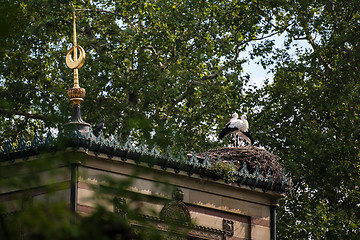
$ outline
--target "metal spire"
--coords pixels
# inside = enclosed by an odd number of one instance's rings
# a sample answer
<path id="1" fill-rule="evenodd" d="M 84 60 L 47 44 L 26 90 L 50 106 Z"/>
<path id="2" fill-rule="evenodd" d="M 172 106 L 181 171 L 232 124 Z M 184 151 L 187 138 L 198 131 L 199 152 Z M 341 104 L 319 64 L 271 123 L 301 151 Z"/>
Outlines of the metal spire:
<path id="1" fill-rule="evenodd" d="M 73 104 L 73 109 L 72 120 L 66 126 L 73 126 L 80 131 L 89 131 L 90 124 L 86 123 L 81 117 L 80 104 L 85 96 L 86 92 L 84 88 L 80 88 L 79 82 L 79 78 L 78 69 L 82 67 L 85 61 L 85 51 L 81 46 L 77 44 L 76 31 L 76 13 L 74 8 L 73 15 L 73 46 L 68 51 L 66 55 L 66 63 L 69 68 L 74 70 L 74 84 L 73 88 L 68 89 L 68 94 Z M 77 50 L 79 50 L 79 55 L 78 57 Z M 73 57 L 72 53 L 73 51 Z"/>

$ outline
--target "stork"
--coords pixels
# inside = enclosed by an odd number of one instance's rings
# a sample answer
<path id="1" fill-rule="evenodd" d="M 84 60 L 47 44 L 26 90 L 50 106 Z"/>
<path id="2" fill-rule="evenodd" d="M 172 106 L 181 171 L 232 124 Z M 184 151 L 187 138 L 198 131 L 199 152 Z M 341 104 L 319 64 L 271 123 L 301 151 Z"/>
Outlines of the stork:
<path id="1" fill-rule="evenodd" d="M 247 120 L 247 118 L 245 114 L 241 116 L 241 119 L 238 119 L 238 114 L 234 113 L 229 121 L 219 134 L 219 138 L 222 139 L 226 136 L 230 134 L 234 134 L 235 136 L 235 148 L 236 146 L 237 141 L 236 137 L 238 136 L 240 137 L 240 141 L 243 139 L 252 145 L 254 141 L 251 135 L 251 133 L 249 129 L 249 124 Z"/>

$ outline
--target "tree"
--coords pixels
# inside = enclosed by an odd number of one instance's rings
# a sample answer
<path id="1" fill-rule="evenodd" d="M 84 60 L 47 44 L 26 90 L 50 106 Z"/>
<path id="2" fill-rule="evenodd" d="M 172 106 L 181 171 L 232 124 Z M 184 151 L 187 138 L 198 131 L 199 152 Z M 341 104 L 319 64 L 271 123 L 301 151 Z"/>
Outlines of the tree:
<path id="1" fill-rule="evenodd" d="M 269 1 L 109 1 L 72 1 L 76 9 L 88 9 L 77 13 L 78 42 L 87 52 L 86 64 L 80 71 L 80 85 L 88 91 L 81 109 L 84 119 L 93 124 L 105 117 L 108 134 L 117 132 L 124 141 L 130 135 L 134 140 L 159 145 L 163 148 L 168 144 L 197 151 L 221 145 L 210 140 L 226 117 L 236 110 L 247 111 L 257 143 L 280 155 L 287 171 L 291 172 L 294 182 L 294 192 L 284 201 L 279 214 L 279 236 L 284 239 L 355 239 L 359 233 L 359 174 L 359 77 L 359 3 L 354 0 L 325 1 L 321 0 Z M 9 138 L 15 139 L 17 135 L 40 133 L 51 127 L 59 127 L 69 119 L 71 108 L 65 91 L 72 86 L 72 73 L 64 64 L 65 51 L 71 47 L 73 7 L 66 1 L 31 1 L 6 1 L 10 11 L 0 17 L 3 22 L 16 22 L 1 39 L 1 70 L 0 141 L 1 145 Z M 238 56 L 250 43 L 255 45 L 250 57 L 260 56 L 260 62 L 274 73 L 274 81 L 260 89 L 242 91 L 247 78 L 242 72 L 241 64 L 246 61 Z M 286 34 L 284 48 L 278 49 L 268 37 L 282 33 Z M 307 41 L 311 47 L 306 49 L 296 47 L 296 41 Z"/>
<path id="2" fill-rule="evenodd" d="M 93 124 L 105 118 L 108 133 L 117 132 L 123 140 L 130 136 L 137 140 L 141 139 L 149 144 L 156 143 L 164 148 L 168 144 L 176 146 L 186 144 L 185 148 L 197 150 L 218 144 L 209 140 L 209 135 L 217 135 L 216 126 L 236 110 L 241 108 L 242 89 L 247 80 L 242 71 L 241 64 L 245 61 L 238 56 L 250 42 L 266 37 L 271 27 L 265 12 L 259 11 L 258 5 L 252 1 L 118 1 L 100 0 L 98 1 L 72 1 L 77 10 L 77 20 L 78 44 L 82 45 L 87 53 L 86 65 L 80 71 L 80 86 L 88 90 L 82 108 L 84 119 Z M 6 40 L 8 44 L 2 47 L 4 54 L 1 65 L 2 81 L 1 87 L 4 100 L 0 109 L 3 129 L 1 133 L 1 143 L 27 130 L 27 134 L 63 124 L 70 115 L 71 108 L 65 91 L 72 86 L 72 73 L 64 63 L 65 51 L 70 48 L 72 41 L 72 7 L 68 1 L 22 1 L 15 3 L 10 2 L 20 20 L 15 36 L 10 35 Z"/>
<path id="3" fill-rule="evenodd" d="M 21 190 L 12 192 L 12 199 L 8 201 L 2 197 L 0 204 L 0 239 L 14 240 L 25 239 L 106 239 L 170 239 L 175 239 L 188 231 L 191 224 L 179 227 L 180 223 L 161 218 L 151 206 L 139 208 L 139 201 L 149 201 L 153 203 L 163 204 L 171 200 L 153 195 L 142 195 L 128 190 L 134 183 L 137 175 L 141 170 L 135 165 L 131 176 L 120 180 L 109 176 L 103 176 L 100 182 L 92 187 L 93 195 L 88 198 L 96 202 L 91 213 L 86 214 L 72 211 L 67 194 L 61 194 L 62 190 L 71 193 L 67 183 L 55 180 L 69 174 L 70 165 L 79 162 L 79 158 L 73 152 L 69 154 L 63 153 L 58 155 L 49 153 L 50 148 L 40 153 L 35 161 L 29 161 L 14 165 L 3 166 L 0 170 L 1 175 L 0 184 L 2 190 L 7 188 Z M 170 197 L 175 188 L 164 183 L 161 188 L 163 194 Z M 170 229 L 165 232 L 160 230 L 154 219 L 159 220 Z M 63 140 L 58 139 L 52 143 L 54 147 L 61 147 Z M 42 197 L 38 199 L 34 189 L 41 189 Z M 154 213 L 154 218 L 144 215 L 144 212 Z M 52 172 L 47 177 L 45 173 Z M 58 166 L 68 166 L 63 168 Z"/>
<path id="4" fill-rule="evenodd" d="M 276 153 L 280 155 L 286 168 L 292 175 L 294 182 L 294 192 L 284 201 L 279 214 L 279 234 L 281 239 L 356 239 L 359 235 L 359 204 L 360 200 L 359 181 L 360 170 L 359 159 L 359 63 L 359 31 L 359 3 L 355 1 L 285 1 L 278 15 L 277 22 L 280 26 L 286 25 L 286 36 L 285 49 L 273 49 L 271 59 L 265 59 L 264 64 L 273 64 L 274 81 L 253 95 L 248 101 L 262 110 L 253 114 L 253 125 L 259 133 L 257 136 L 260 142 Z M 292 54 L 286 50 L 298 40 L 307 41 L 310 47 L 306 49 L 297 48 Z"/>

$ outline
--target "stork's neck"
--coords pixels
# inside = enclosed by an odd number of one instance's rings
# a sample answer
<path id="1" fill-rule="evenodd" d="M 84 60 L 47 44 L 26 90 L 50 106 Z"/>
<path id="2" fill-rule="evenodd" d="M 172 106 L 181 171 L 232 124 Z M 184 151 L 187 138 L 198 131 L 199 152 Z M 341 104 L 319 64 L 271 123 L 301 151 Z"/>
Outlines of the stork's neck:
<path id="1" fill-rule="evenodd" d="M 247 130 L 249 128 L 249 124 L 247 120 L 245 118 L 244 122 Z"/>

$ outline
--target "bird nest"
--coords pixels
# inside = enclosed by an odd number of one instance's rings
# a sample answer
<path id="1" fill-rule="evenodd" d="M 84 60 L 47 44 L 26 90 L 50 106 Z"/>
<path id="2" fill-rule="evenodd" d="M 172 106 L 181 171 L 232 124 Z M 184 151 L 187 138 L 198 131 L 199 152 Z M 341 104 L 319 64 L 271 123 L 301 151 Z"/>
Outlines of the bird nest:
<path id="1" fill-rule="evenodd" d="M 282 176 L 283 169 L 280 163 L 280 157 L 271 153 L 264 149 L 259 148 L 255 146 L 243 146 L 245 147 L 231 148 L 232 147 L 210 150 L 206 152 L 198 153 L 195 155 L 202 160 L 207 154 L 212 163 L 219 161 L 225 162 L 230 164 L 231 162 L 240 170 L 245 162 L 250 173 L 254 172 L 258 166 L 260 173 L 264 176 L 268 175 L 268 170 L 271 170 L 272 177 L 276 180 L 280 180 Z"/>

